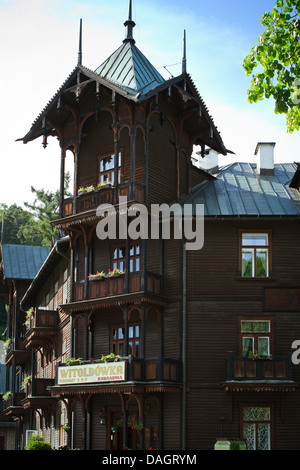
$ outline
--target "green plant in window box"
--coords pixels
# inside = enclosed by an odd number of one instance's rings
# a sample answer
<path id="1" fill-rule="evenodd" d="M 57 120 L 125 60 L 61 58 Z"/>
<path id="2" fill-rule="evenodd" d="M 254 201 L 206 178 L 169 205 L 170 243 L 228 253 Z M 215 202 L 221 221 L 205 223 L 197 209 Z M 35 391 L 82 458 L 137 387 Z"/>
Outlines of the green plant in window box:
<path id="1" fill-rule="evenodd" d="M 111 187 L 113 187 L 113 183 L 109 181 L 106 181 L 98 183 L 96 189 L 100 190 L 101 189 Z"/>
<path id="2" fill-rule="evenodd" d="M 32 380 L 32 376 L 27 376 L 27 378 L 26 376 L 22 382 L 21 386 L 21 390 L 23 390 L 27 387 L 28 383 Z"/>
<path id="3" fill-rule="evenodd" d="M 102 361 L 107 362 L 115 362 L 119 361 L 121 357 L 118 355 L 113 354 L 115 353 L 110 353 L 110 354 L 106 356 L 102 354 L 101 359 Z"/>
<path id="4" fill-rule="evenodd" d="M 260 353 L 254 353 L 250 351 L 248 354 L 249 359 L 254 360 L 252 361 L 259 360 L 272 360 L 272 355 L 268 354 Z"/>
<path id="5" fill-rule="evenodd" d="M 60 428 L 66 432 L 69 432 L 70 431 L 70 427 L 66 425 L 62 425 L 64 426 L 60 426 L 62 427 Z"/>
<path id="6" fill-rule="evenodd" d="M 124 274 L 125 274 L 125 272 L 119 269 L 115 269 L 113 270 L 109 270 L 107 274 L 107 277 L 115 277 L 120 276 Z"/>
<path id="7" fill-rule="evenodd" d="M 30 309 L 26 311 L 26 319 L 24 325 L 28 328 L 30 325 L 30 320 L 32 316 L 34 313 L 34 309 L 31 307 Z"/>
<path id="8" fill-rule="evenodd" d="M 66 358 L 66 365 L 69 366 L 76 364 L 82 364 L 83 361 L 82 358 Z"/>
<path id="9" fill-rule="evenodd" d="M 9 337 L 4 343 L 3 345 L 5 350 L 5 352 L 7 352 L 9 348 L 12 341 L 11 337 L 10 339 Z"/>
<path id="10" fill-rule="evenodd" d="M 3 401 L 7 401 L 11 396 L 11 391 L 7 391 L 3 396 L 2 399 Z"/>
<path id="11" fill-rule="evenodd" d="M 101 272 L 97 272 L 94 274 L 89 274 L 88 279 L 91 280 L 95 280 L 103 278 L 107 277 L 106 276 L 106 275 L 102 270 Z"/>
<path id="12" fill-rule="evenodd" d="M 84 187 L 80 187 L 78 190 L 78 194 L 86 193 L 94 191 L 95 189 L 93 185 L 89 185 L 91 186 Z"/>

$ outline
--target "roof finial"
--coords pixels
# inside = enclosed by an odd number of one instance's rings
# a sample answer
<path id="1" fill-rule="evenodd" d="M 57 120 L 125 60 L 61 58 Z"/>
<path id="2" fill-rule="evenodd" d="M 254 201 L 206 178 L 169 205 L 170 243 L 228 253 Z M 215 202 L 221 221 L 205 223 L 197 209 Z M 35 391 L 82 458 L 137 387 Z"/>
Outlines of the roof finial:
<path id="1" fill-rule="evenodd" d="M 79 38 L 79 42 L 78 59 L 78 66 L 81 66 L 82 64 L 82 19 L 80 19 L 80 25 Z"/>
<path id="2" fill-rule="evenodd" d="M 126 28 L 127 26 L 127 32 L 126 37 L 123 42 L 130 42 L 135 43 L 135 41 L 133 38 L 133 27 L 135 26 L 135 22 L 132 19 L 132 0 L 129 0 L 129 8 L 128 19 L 124 24 Z"/>
<path id="3" fill-rule="evenodd" d="M 186 73 L 186 61 L 187 63 L 186 58 L 186 30 L 184 30 L 183 47 L 183 51 L 182 68 L 182 73 Z"/>

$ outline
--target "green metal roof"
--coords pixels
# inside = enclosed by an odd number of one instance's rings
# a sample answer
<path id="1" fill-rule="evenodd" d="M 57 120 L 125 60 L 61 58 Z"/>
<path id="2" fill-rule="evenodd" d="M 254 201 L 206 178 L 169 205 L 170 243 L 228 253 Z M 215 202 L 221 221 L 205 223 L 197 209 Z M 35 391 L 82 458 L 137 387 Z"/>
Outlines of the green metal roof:
<path id="1" fill-rule="evenodd" d="M 164 79 L 149 61 L 135 45 L 135 41 L 133 37 L 133 29 L 135 24 L 132 18 L 132 1 L 129 0 L 129 8 L 128 19 L 124 24 L 127 29 L 126 37 L 120 47 L 101 65 L 95 70 L 95 74 L 126 90 L 129 94 L 142 95 L 154 89 L 165 81 Z"/>
<path id="2" fill-rule="evenodd" d="M 142 53 L 132 42 L 128 41 L 123 43 L 105 62 L 96 69 L 94 73 L 116 85 L 126 90 L 129 94 L 140 95 L 145 94 L 165 82 L 164 78 L 159 73 L 149 61 Z"/>
<path id="3" fill-rule="evenodd" d="M 184 204 L 204 204 L 204 215 L 213 217 L 236 216 L 240 217 L 255 216 L 300 216 L 300 194 L 298 190 L 289 186 L 297 168 L 296 164 L 289 163 L 285 164 L 274 164 L 274 175 L 260 175 L 257 170 L 256 164 L 244 163 L 234 163 L 221 169 L 218 173 L 214 174 L 215 179 L 197 186 L 181 203 Z"/>
<path id="4" fill-rule="evenodd" d="M 49 247 L 23 245 L 5 244 L 1 246 L 1 247 L 4 276 L 7 279 L 14 279 L 33 280 L 38 271 L 44 262 L 50 251 Z"/>

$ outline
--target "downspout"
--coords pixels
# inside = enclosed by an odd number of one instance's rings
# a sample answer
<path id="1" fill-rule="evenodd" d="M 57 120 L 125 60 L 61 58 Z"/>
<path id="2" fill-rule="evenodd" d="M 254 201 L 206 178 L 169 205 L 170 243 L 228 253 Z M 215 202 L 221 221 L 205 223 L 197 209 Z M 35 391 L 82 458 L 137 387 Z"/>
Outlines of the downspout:
<path id="1" fill-rule="evenodd" d="M 183 248 L 182 273 L 182 288 L 183 292 L 182 309 L 182 382 L 183 386 L 182 401 L 182 450 L 186 450 L 186 387 L 186 326 L 186 317 L 187 313 L 186 304 L 186 242 L 183 237 Z"/>

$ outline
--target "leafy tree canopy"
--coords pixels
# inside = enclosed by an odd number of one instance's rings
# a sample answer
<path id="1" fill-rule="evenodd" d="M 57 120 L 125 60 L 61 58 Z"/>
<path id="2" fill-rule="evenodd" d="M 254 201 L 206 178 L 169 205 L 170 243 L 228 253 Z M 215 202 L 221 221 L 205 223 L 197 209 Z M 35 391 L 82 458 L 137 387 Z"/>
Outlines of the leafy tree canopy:
<path id="1" fill-rule="evenodd" d="M 3 243 L 18 244 L 34 244 L 32 240 L 27 240 L 22 233 L 22 227 L 29 224 L 33 221 L 33 216 L 30 212 L 25 210 L 21 207 L 14 204 L 8 207 L 6 204 L 0 204 L 0 213 L 2 224 L 1 239 Z"/>
<path id="2" fill-rule="evenodd" d="M 51 246 L 55 238 L 59 235 L 52 227 L 51 222 L 59 217 L 59 203 L 60 195 L 59 190 L 52 192 L 41 189 L 37 189 L 31 186 L 31 190 L 35 195 L 35 199 L 33 203 L 24 202 L 25 209 L 14 204 L 8 207 L 6 204 L 0 204 L 0 215 L 3 222 L 3 233 L 1 234 L 2 242 L 12 244 L 22 244 L 40 246 Z M 65 174 L 65 195 L 70 196 L 68 190 L 70 179 L 70 173 Z"/>
<path id="3" fill-rule="evenodd" d="M 287 129 L 289 133 L 299 129 L 300 125 L 300 8 L 300 0 L 277 0 L 274 7 L 269 13 L 264 13 L 262 17 L 261 22 L 265 29 L 263 33 L 258 39 L 258 45 L 252 48 L 248 56 L 244 59 L 243 66 L 248 76 L 251 76 L 251 85 L 247 93 L 249 102 L 257 102 L 265 98 L 273 97 L 275 101 L 275 113 L 281 113 L 286 114 Z"/>

